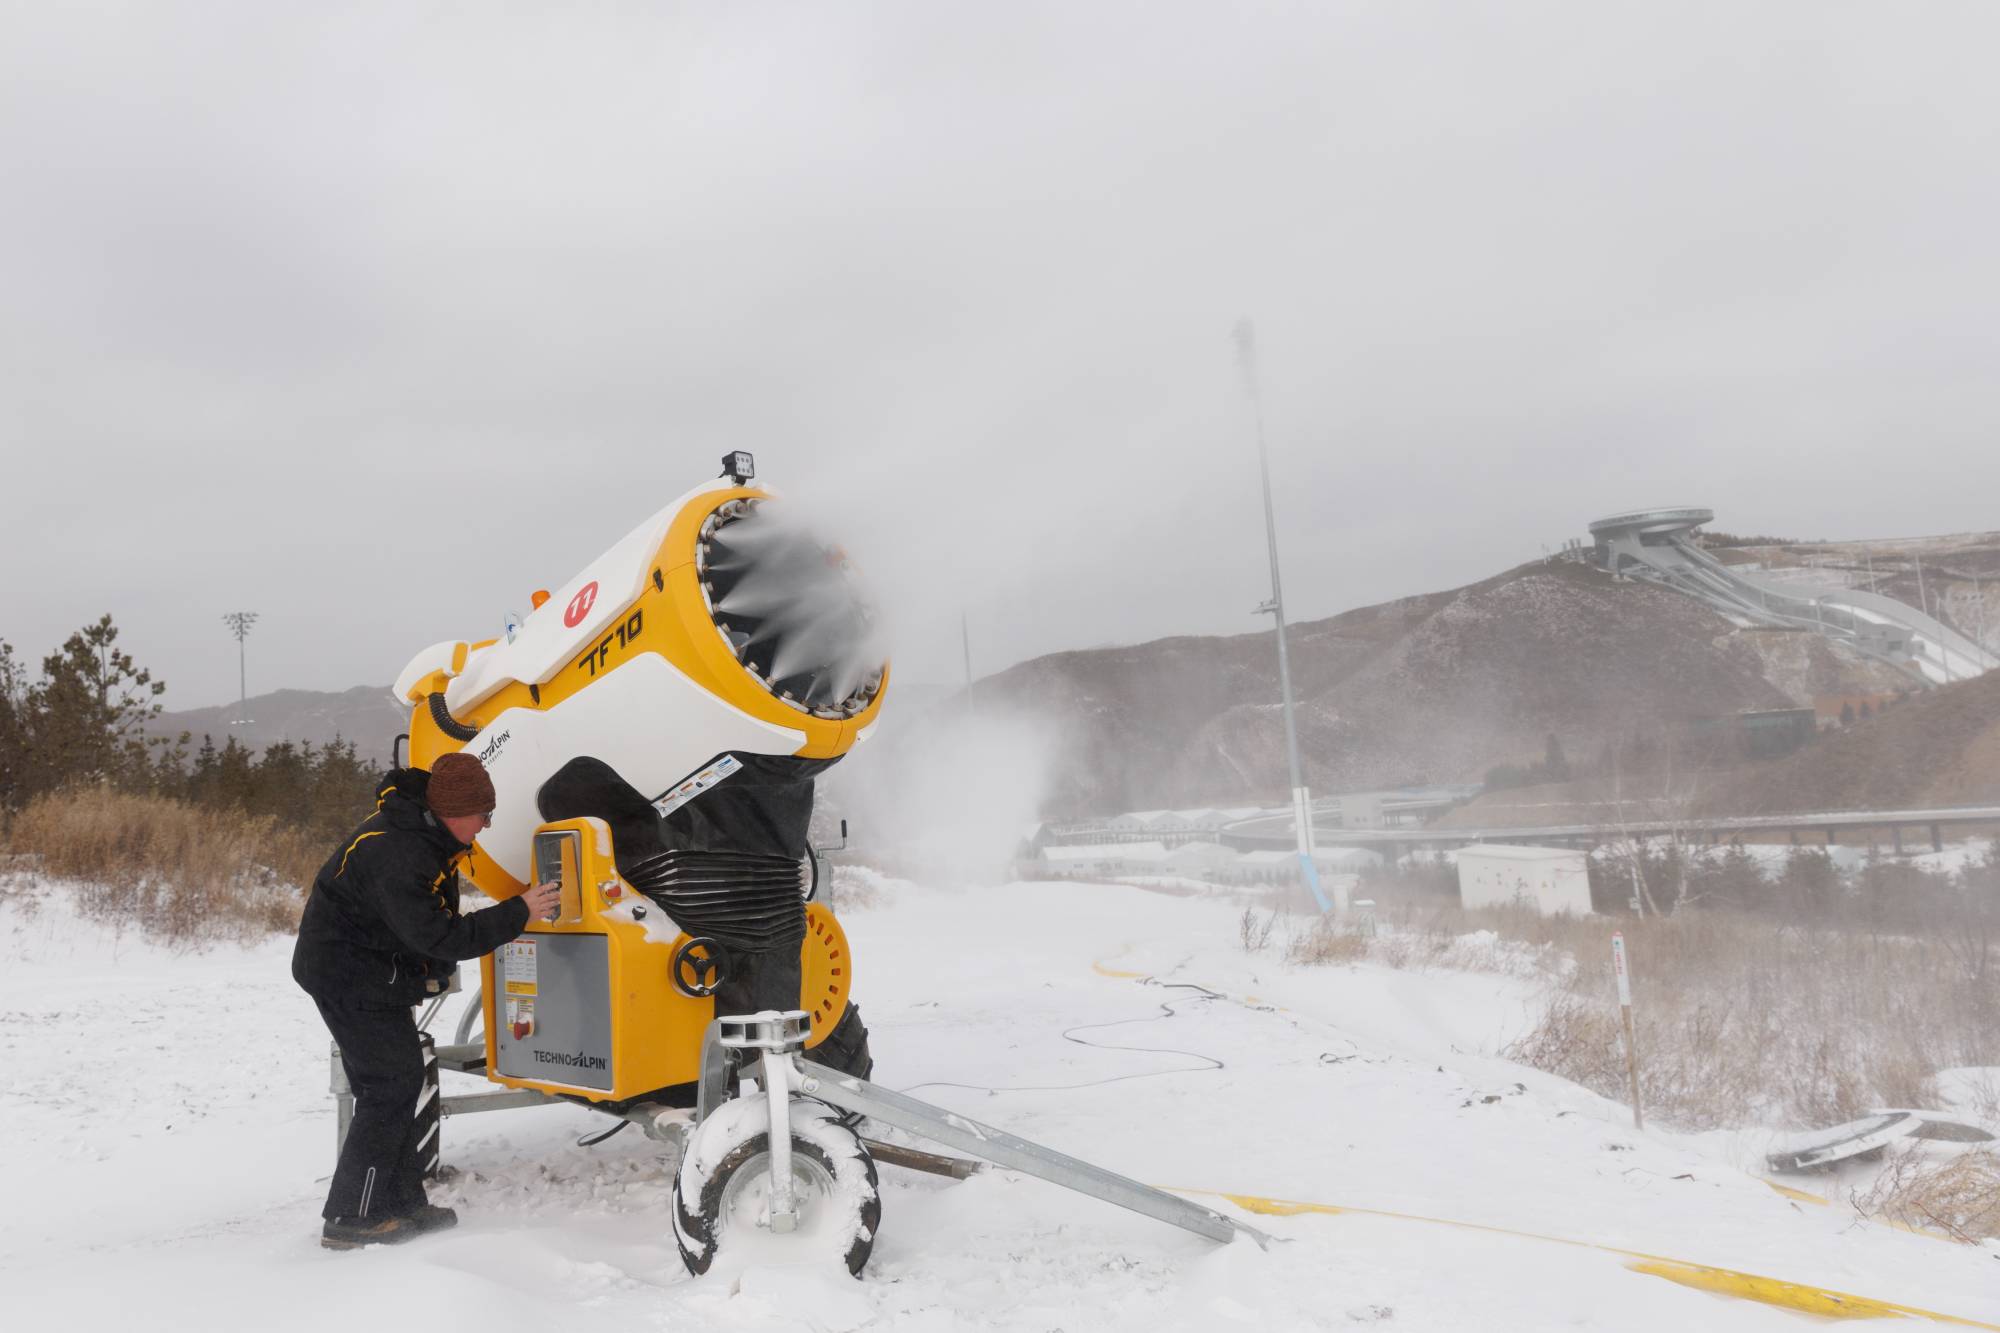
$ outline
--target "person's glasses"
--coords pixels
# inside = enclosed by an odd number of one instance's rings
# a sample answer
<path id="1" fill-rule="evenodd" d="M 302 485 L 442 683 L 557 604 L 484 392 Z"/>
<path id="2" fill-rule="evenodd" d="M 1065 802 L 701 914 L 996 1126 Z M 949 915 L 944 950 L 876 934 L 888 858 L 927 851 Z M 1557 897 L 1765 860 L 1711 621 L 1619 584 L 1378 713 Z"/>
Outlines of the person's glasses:
<path id="1" fill-rule="evenodd" d="M 488 811 L 483 813 L 480 817 L 482 821 L 482 827 L 490 827 L 493 822 L 493 811 Z"/>

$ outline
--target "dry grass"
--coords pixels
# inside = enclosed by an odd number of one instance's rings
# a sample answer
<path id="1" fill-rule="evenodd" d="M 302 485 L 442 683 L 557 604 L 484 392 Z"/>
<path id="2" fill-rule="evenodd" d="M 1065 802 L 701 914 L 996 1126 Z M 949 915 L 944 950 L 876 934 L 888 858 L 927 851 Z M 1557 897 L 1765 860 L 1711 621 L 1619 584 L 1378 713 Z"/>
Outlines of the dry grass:
<path id="1" fill-rule="evenodd" d="M 1766 916 L 1719 910 L 1690 911 L 1668 918 L 1546 917 L 1524 910 L 1466 912 L 1453 905 L 1407 903 L 1384 912 L 1375 938 L 1345 933 L 1323 921 L 1292 937 L 1286 956 L 1295 963 L 1343 963 L 1365 958 L 1394 967 L 1490 971 L 1544 981 L 1548 992 L 1536 1025 L 1505 1052 L 1508 1057 L 1566 1078 L 1621 1102 L 1628 1097 L 1621 1023 L 1610 962 L 1610 934 L 1623 930 L 1630 960 L 1642 1090 L 1648 1117 L 1691 1130 L 1780 1122 L 1803 1127 L 1836 1123 L 1877 1105 L 1922 1105 L 1935 1099 L 1934 1075 L 1951 1067 L 2000 1065 L 2000 991 L 1992 964 L 1946 924 L 1925 932 L 1890 933 L 1781 924 Z"/>
<path id="2" fill-rule="evenodd" d="M 1852 1202 L 1861 1213 L 1972 1243 L 2000 1235 L 2000 1156 L 1985 1148 L 1940 1156 L 1921 1147 L 1912 1147 L 1892 1156 L 1869 1189 L 1854 1196 Z"/>
<path id="3" fill-rule="evenodd" d="M 163 798 L 89 788 L 37 798 L 11 820 L 6 834 L 10 853 L 29 856 L 42 876 L 75 882 L 77 903 L 86 916 L 128 926 L 178 945 L 248 937 L 295 929 L 307 887 L 326 850 L 268 817 L 202 808 Z"/>
<path id="4" fill-rule="evenodd" d="M 1245 906 L 1238 923 L 1240 947 L 1247 953 L 1262 952 L 1269 944 L 1277 919 L 1276 912 L 1259 912 L 1254 904 Z"/>
<path id="5" fill-rule="evenodd" d="M 1876 1105 L 1918 1105 L 1934 1099 L 1933 1076 L 1947 1067 L 2000 1064 L 2000 994 L 1988 973 L 1967 965 L 1961 941 L 1934 935 L 1892 935 L 1778 924 L 1765 917 L 1710 911 L 1619 922 L 1629 950 L 1642 1089 L 1650 1113 L 1687 1128 L 1711 1128 L 1777 1119 L 1804 1126 L 1837 1123 Z M 1492 922 L 1501 935 L 1556 947 L 1577 964 L 1553 989 L 1539 1023 L 1508 1054 L 1622 1101 L 1626 1076 L 1608 944 L 1613 924 L 1602 920 L 1509 916 Z"/>
<path id="6" fill-rule="evenodd" d="M 1370 942 L 1367 936 L 1341 927 L 1331 916 L 1321 916 L 1302 931 L 1291 935 L 1287 941 L 1285 953 L 1287 961 L 1294 964 L 1319 965 L 1349 964 L 1368 958 Z"/>

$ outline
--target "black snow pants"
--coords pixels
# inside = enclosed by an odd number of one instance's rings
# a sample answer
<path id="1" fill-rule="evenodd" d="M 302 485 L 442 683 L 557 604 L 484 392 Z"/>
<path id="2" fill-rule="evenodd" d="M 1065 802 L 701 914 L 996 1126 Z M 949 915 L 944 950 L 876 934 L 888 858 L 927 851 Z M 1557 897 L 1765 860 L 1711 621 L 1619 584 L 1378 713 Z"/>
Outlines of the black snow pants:
<path id="1" fill-rule="evenodd" d="M 314 1002 L 338 1046 L 355 1101 L 353 1119 L 340 1155 L 323 1212 L 323 1217 L 376 1218 L 405 1215 L 427 1202 L 422 1181 L 423 1166 L 416 1108 L 425 1082 L 422 1048 L 410 1009 L 402 1007 L 381 1008 L 332 1003 L 315 995 Z"/>

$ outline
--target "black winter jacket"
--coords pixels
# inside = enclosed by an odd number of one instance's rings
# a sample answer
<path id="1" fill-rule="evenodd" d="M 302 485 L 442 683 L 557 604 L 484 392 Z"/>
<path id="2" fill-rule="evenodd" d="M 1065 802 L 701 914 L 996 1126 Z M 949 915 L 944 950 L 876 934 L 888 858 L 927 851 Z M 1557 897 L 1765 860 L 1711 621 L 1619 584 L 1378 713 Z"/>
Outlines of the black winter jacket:
<path id="1" fill-rule="evenodd" d="M 520 897 L 465 916 L 460 913 L 456 870 L 469 847 L 458 842 L 428 809 L 424 799 L 429 773 L 405 768 L 391 773 L 374 811 L 331 856 L 316 877 L 301 920 L 292 965 L 294 980 L 314 997 L 337 1003 L 386 1006 L 415 1004 L 444 988 L 458 960 L 481 957 L 518 936 L 527 924 L 528 904 Z"/>

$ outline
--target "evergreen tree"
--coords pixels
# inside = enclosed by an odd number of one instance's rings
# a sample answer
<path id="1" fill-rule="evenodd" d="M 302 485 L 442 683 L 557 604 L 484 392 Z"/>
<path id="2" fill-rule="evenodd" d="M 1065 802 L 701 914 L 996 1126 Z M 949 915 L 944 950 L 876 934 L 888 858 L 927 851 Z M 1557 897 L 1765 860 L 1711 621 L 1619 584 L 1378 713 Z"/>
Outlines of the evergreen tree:
<path id="1" fill-rule="evenodd" d="M 1565 753 L 1558 737 L 1552 731 L 1546 737 L 1543 767 L 1547 781 L 1557 782 L 1570 780 L 1571 772 Z"/>
<path id="2" fill-rule="evenodd" d="M 360 759 L 353 743 L 338 738 L 321 749 L 311 773 L 309 804 L 311 822 L 318 832 L 331 839 L 341 837 L 372 805 L 384 775 L 379 768 Z"/>
<path id="3" fill-rule="evenodd" d="M 310 798 L 309 781 L 314 759 L 310 744 L 302 748 L 287 740 L 266 746 L 262 756 L 252 767 L 253 783 L 246 805 L 252 813 L 273 816 L 284 824 L 296 827 L 308 823 Z"/>
<path id="4" fill-rule="evenodd" d="M 233 737 L 226 738 L 225 745 L 216 757 L 213 791 L 206 804 L 249 810 L 254 796 L 255 776 L 253 759 L 249 751 Z"/>
<path id="5" fill-rule="evenodd" d="M 25 799 L 24 784 L 26 780 L 26 688 L 19 662 L 11 645 L 0 639 L 0 811 L 14 808 Z"/>
<path id="6" fill-rule="evenodd" d="M 205 733 L 201 745 L 193 757 L 191 769 L 187 775 L 182 791 L 184 798 L 197 805 L 217 805 L 220 763 L 219 753 L 213 743 L 212 736 Z"/>
<path id="7" fill-rule="evenodd" d="M 70 636 L 59 651 L 43 660 L 43 679 L 26 692 L 28 796 L 76 782 L 133 781 L 150 786 L 150 765 L 143 725 L 162 711 L 157 699 L 166 687 L 115 645 L 119 633 L 109 615 Z"/>
<path id="8" fill-rule="evenodd" d="M 219 749 L 207 734 L 190 757 L 187 732 L 175 740 L 145 737 L 145 725 L 160 714 L 163 686 L 117 647 L 118 631 L 108 616 L 70 636 L 61 649 L 44 659 L 41 679 L 29 683 L 11 646 L 0 641 L 0 810 L 17 808 L 36 797 L 74 783 L 107 783 L 212 808 L 232 808 L 273 817 L 282 824 L 333 841 L 347 832 L 372 806 L 382 773 L 359 758 L 353 744 L 339 739 L 324 747 L 280 741 L 256 755 L 231 735 Z"/>
<path id="9" fill-rule="evenodd" d="M 1778 885 L 1793 919 L 1803 924 L 1824 923 L 1840 908 L 1841 884 L 1839 874 L 1827 851 L 1796 846 L 1790 853 Z"/>

